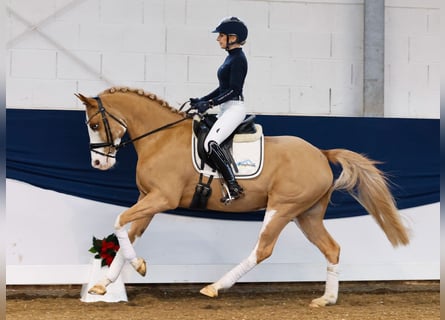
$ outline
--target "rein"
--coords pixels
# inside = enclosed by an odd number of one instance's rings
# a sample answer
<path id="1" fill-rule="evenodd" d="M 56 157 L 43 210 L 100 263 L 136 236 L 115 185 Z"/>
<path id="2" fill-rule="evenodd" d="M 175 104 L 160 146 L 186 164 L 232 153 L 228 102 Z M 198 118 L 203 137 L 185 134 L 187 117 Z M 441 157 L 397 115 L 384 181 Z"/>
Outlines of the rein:
<path id="1" fill-rule="evenodd" d="M 94 97 L 98 104 L 99 111 L 96 113 L 85 123 L 88 124 L 92 118 L 99 114 L 101 114 L 107 138 L 107 142 L 101 143 L 90 143 L 90 151 L 103 155 L 107 157 L 115 158 L 115 155 L 107 154 L 101 152 L 95 149 L 106 147 L 110 147 L 115 148 L 116 151 L 123 147 L 127 146 L 129 144 L 148 136 L 158 132 L 169 128 L 192 117 L 192 115 L 187 112 L 185 117 L 179 120 L 172 122 L 160 127 L 145 133 L 132 139 L 128 139 L 118 144 L 114 144 L 114 141 L 109 123 L 107 116 L 108 115 L 114 120 L 116 121 L 126 129 L 128 128 L 125 123 L 121 120 L 106 110 L 100 98 L 101 97 Z M 183 105 L 180 110 L 182 109 Z"/>

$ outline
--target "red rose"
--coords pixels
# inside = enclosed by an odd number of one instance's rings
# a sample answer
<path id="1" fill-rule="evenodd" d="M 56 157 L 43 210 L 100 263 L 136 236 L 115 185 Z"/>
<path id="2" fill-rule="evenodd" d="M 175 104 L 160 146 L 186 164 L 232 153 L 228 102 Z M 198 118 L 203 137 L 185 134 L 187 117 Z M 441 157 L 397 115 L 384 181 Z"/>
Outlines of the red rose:
<path id="1" fill-rule="evenodd" d="M 93 236 L 93 247 L 91 247 L 89 251 L 96 254 L 94 258 L 101 258 L 101 266 L 106 266 L 104 265 L 110 266 L 116 254 L 120 247 L 117 237 L 113 233 L 102 240 L 98 239 Z"/>
<path id="2" fill-rule="evenodd" d="M 109 249 L 110 249 L 114 250 L 115 244 L 111 242 L 107 242 L 106 240 L 102 240 L 102 243 L 101 252 L 105 252 Z"/>

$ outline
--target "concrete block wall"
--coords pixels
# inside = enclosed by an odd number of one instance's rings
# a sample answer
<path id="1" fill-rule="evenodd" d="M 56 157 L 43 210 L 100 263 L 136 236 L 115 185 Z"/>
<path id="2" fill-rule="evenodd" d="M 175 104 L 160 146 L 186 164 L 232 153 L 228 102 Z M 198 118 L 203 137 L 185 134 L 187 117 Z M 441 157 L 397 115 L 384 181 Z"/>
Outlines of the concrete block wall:
<path id="1" fill-rule="evenodd" d="M 440 118 L 440 44 L 443 40 L 439 37 L 440 29 L 440 19 L 439 2 L 430 0 L 422 1 L 416 1 L 386 0 L 385 17 L 385 116 L 402 116 L 416 118 Z"/>
<path id="2" fill-rule="evenodd" d="M 355 116 L 363 116 L 363 0 L 282 1 L 266 0 L 44 0 L 30 2 L 26 0 L 8 0 L 7 87 L 7 106 L 11 108 L 50 108 L 83 109 L 72 93 L 79 92 L 88 95 L 94 95 L 113 85 L 122 85 L 141 88 L 159 95 L 176 107 L 190 97 L 203 95 L 217 86 L 216 71 L 226 54 L 215 41 L 216 35 L 210 32 L 224 16 L 235 15 L 243 19 L 249 27 L 249 38 L 244 48 L 250 64 L 245 87 L 246 102 L 250 113 Z M 431 52 L 438 43 L 438 5 L 436 1 L 420 1 L 410 1 L 410 9 L 403 7 L 404 1 L 387 1 L 386 86 L 387 116 L 407 116 L 438 117 L 439 105 L 435 97 L 439 95 L 438 55 Z M 419 22 L 416 26 L 410 24 L 414 15 Z"/>

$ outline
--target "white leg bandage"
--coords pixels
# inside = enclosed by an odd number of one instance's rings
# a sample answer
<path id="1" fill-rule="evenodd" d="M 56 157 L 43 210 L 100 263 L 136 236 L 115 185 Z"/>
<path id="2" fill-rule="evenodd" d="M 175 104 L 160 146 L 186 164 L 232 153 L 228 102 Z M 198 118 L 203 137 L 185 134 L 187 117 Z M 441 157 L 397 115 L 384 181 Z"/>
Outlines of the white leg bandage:
<path id="1" fill-rule="evenodd" d="M 332 264 L 328 261 L 327 271 L 327 275 L 325 291 L 324 296 L 326 298 L 329 300 L 334 300 L 329 302 L 334 303 L 335 303 L 337 299 L 338 295 L 339 285 L 339 265 L 337 264 Z"/>
<path id="2" fill-rule="evenodd" d="M 112 264 L 111 264 L 107 273 L 106 278 L 107 279 L 111 282 L 115 282 L 118 277 L 120 274 L 125 264 L 125 260 L 124 258 L 121 250 L 119 250 L 113 260 Z"/>
<path id="3" fill-rule="evenodd" d="M 217 290 L 222 289 L 226 289 L 232 287 L 242 276 L 248 272 L 257 265 L 256 258 L 256 247 L 255 250 L 250 254 L 248 258 L 244 260 L 238 265 L 227 273 L 220 279 L 214 285 Z"/>
<path id="4" fill-rule="evenodd" d="M 129 239 L 127 231 L 126 231 L 123 227 L 119 229 L 115 229 L 115 233 L 118 239 L 120 248 L 119 252 L 122 252 L 124 259 L 133 263 L 137 262 L 137 257 L 134 248 Z"/>

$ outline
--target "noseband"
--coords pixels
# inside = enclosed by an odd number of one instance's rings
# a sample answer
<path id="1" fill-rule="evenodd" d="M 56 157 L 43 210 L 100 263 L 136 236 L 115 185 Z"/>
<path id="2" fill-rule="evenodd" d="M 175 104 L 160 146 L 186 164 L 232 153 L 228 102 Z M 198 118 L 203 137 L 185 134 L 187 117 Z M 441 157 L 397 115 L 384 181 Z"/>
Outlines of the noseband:
<path id="1" fill-rule="evenodd" d="M 107 139 L 107 142 L 99 143 L 90 143 L 90 151 L 111 158 L 115 158 L 115 155 L 109 154 L 111 153 L 106 154 L 96 149 L 108 147 L 116 149 L 116 151 L 123 147 L 140 139 L 160 131 L 171 127 L 176 124 L 191 118 L 193 116 L 187 112 L 185 117 L 181 119 L 165 125 L 141 135 L 135 138 L 131 139 L 115 144 L 107 116 L 116 121 L 127 130 L 127 125 L 123 121 L 112 114 L 106 110 L 100 98 L 101 97 L 94 97 L 98 104 L 98 111 L 90 118 L 86 122 L 87 126 L 93 117 L 99 114 L 101 115 L 104 126 Z"/>

